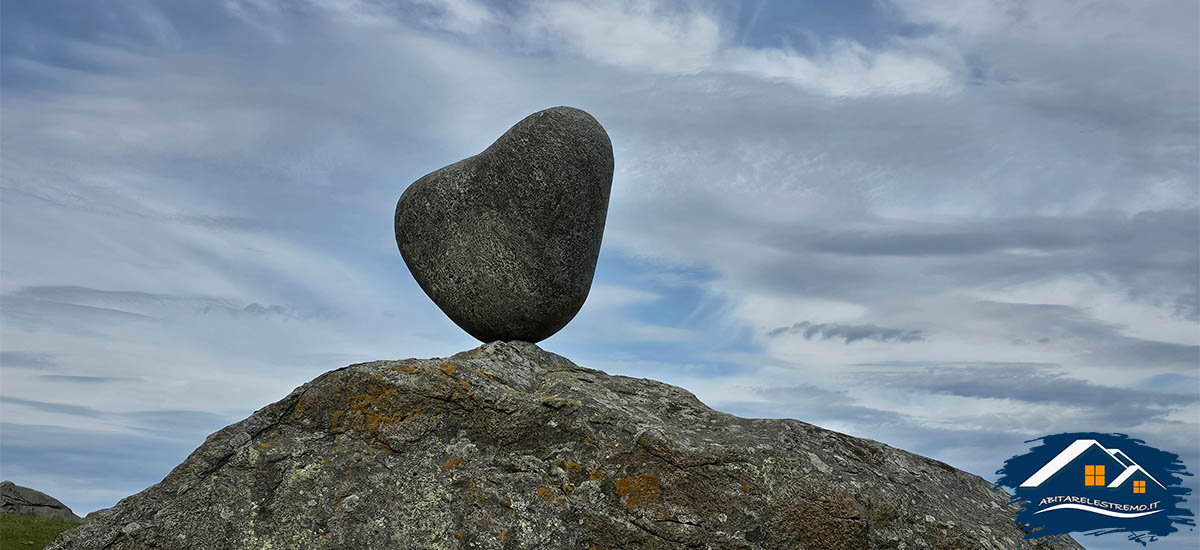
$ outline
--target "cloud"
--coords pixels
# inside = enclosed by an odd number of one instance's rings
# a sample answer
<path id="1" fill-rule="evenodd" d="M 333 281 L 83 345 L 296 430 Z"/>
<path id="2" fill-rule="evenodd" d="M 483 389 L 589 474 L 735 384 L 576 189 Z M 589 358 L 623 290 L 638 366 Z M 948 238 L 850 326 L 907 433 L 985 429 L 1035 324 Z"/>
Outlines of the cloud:
<path id="1" fill-rule="evenodd" d="M 89 426 L 108 432 L 123 433 L 135 433 L 167 440 L 189 440 L 197 434 L 211 433 L 240 418 L 233 415 L 209 411 L 164 409 L 156 410 L 109 411 L 83 406 L 0 395 L 0 402 L 5 404 L 6 415 L 12 418 L 20 418 L 21 408 L 42 413 L 41 419 L 54 418 L 48 415 L 63 415 L 75 418 L 76 425 Z M 85 379 L 85 385 L 97 382 Z"/>
<path id="2" fill-rule="evenodd" d="M 531 11 L 525 32 L 535 40 L 543 40 L 566 48 L 576 54 L 607 64 L 677 74 L 694 74 L 708 69 L 714 65 L 721 44 L 720 27 L 712 15 L 687 9 L 676 10 L 656 2 L 542 2 Z"/>
<path id="3" fill-rule="evenodd" d="M 909 342 L 919 341 L 924 339 L 920 330 L 909 330 L 881 327 L 873 325 L 845 325 L 834 323 L 813 323 L 804 321 L 795 323 L 789 327 L 778 327 L 767 332 L 767 337 L 776 337 L 789 334 L 802 334 L 806 340 L 811 340 L 815 337 L 825 340 L 840 338 L 847 344 L 862 340 Z"/>
<path id="4" fill-rule="evenodd" d="M 497 17 L 487 5 L 470 0 L 416 0 L 416 4 L 432 8 L 434 13 L 423 20 L 427 25 L 466 35 L 480 31 L 484 26 L 497 23 Z"/>
<path id="5" fill-rule="evenodd" d="M 30 300 L 48 303 L 86 307 L 152 318 L 159 318 L 191 314 L 196 315 L 223 314 L 221 315 L 260 317 L 266 316 L 297 319 L 319 315 L 315 312 L 299 312 L 288 306 L 274 304 L 265 306 L 255 302 L 246 304 L 226 299 L 197 296 L 179 296 L 132 291 L 114 291 L 75 286 L 35 286 L 24 288 L 6 295 L 15 300 Z"/>
<path id="6" fill-rule="evenodd" d="M 32 353 L 17 351 L 6 351 L 0 351 L 0 365 L 7 368 L 17 368 L 42 369 L 54 366 L 55 364 L 50 354 L 42 353 Z"/>
<path id="7" fill-rule="evenodd" d="M 822 419 L 851 424 L 884 426 L 912 422 L 912 419 L 898 412 L 864 406 L 846 392 L 826 389 L 815 386 L 801 385 L 772 388 L 759 388 L 756 393 L 776 405 L 787 403 L 788 415 L 795 418 L 811 419 L 816 422 Z M 742 407 L 753 407 L 747 404 Z M 770 416 L 778 416 L 777 412 Z"/>
<path id="8" fill-rule="evenodd" d="M 81 376 L 50 374 L 46 375 L 37 375 L 38 379 L 54 382 L 59 382 L 79 384 L 100 384 L 112 382 L 123 381 L 127 379 L 119 377 L 97 376 Z"/>
<path id="9" fill-rule="evenodd" d="M 619 285 L 601 283 L 593 286 L 588 297 L 589 308 L 581 312 L 572 323 L 581 329 L 580 334 L 585 334 L 587 340 L 593 343 L 681 342 L 694 338 L 694 332 L 682 327 L 630 319 L 630 311 L 652 309 L 665 298 L 657 293 Z"/>
<path id="10" fill-rule="evenodd" d="M 216 413 L 209 411 L 187 410 L 168 410 L 145 410 L 122 413 L 118 416 L 122 422 L 127 422 L 140 432 L 178 441 L 190 441 L 194 434 L 210 434 L 241 418 L 234 415 Z"/>
<path id="11" fill-rule="evenodd" d="M 68 404 L 48 402 L 18 398 L 5 395 L 0 395 L 0 401 L 32 408 L 44 412 L 70 415 L 88 417 L 92 418 L 102 416 L 102 412 L 92 408 Z"/>
<path id="12" fill-rule="evenodd" d="M 981 301 L 973 306 L 980 316 L 995 319 L 1015 329 L 1010 332 L 1019 339 L 1038 340 L 1065 343 L 1076 348 L 1082 362 L 1136 369 L 1170 367 L 1188 369 L 1195 368 L 1200 360 L 1200 344 L 1184 344 L 1131 337 L 1124 334 L 1120 325 L 1093 320 L 1084 310 L 1068 306 L 1041 304 L 1005 303 Z"/>
<path id="13" fill-rule="evenodd" d="M 919 52 L 900 48 L 872 50 L 853 40 L 837 40 L 818 55 L 805 55 L 786 48 L 749 47 L 736 43 L 736 34 L 727 28 L 717 13 L 668 2 L 593 2 L 539 2 L 520 20 L 523 32 L 529 41 L 556 51 L 565 51 L 604 64 L 671 75 L 694 75 L 704 73 L 734 73 L 793 85 L 811 93 L 839 97 L 856 97 L 877 94 L 915 94 L 948 91 L 955 86 L 954 75 L 936 60 Z"/>
<path id="14" fill-rule="evenodd" d="M 997 364 L 967 365 L 931 365 L 913 364 L 899 368 L 858 370 L 855 374 L 856 380 L 874 387 L 911 390 L 934 394 L 974 398 L 1011 400 L 1034 404 L 1051 404 L 1061 407 L 1094 411 L 1098 422 L 1116 429 L 1131 427 L 1162 419 L 1184 406 L 1200 402 L 1200 395 L 1156 392 L 1117 386 L 1066 376 L 1061 372 L 1061 366 L 1045 365 Z"/>
<path id="15" fill-rule="evenodd" d="M 1151 376 L 1139 383 L 1137 387 L 1151 391 L 1174 394 L 1195 396 L 1195 389 L 1200 387 L 1200 376 L 1190 375 L 1183 375 L 1176 373 L 1164 373 L 1157 375 Z"/>

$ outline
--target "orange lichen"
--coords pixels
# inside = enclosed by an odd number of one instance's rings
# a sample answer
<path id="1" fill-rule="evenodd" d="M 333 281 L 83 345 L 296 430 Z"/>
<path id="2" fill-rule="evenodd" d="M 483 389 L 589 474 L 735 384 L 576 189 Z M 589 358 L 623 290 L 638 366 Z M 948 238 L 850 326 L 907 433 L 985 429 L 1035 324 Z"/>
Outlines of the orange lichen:
<path id="1" fill-rule="evenodd" d="M 509 530 L 505 529 L 498 534 L 497 538 L 502 541 L 506 540 L 506 536 L 508 531 Z"/>
<path id="2" fill-rule="evenodd" d="M 546 503 L 550 503 L 554 501 L 555 497 L 554 493 L 550 489 L 543 487 L 538 487 L 537 492 L 538 498 L 542 501 Z"/>
<path id="3" fill-rule="evenodd" d="M 403 418 L 402 413 L 393 413 L 392 415 L 386 416 L 377 414 L 372 411 L 368 411 L 365 423 L 366 430 L 371 431 L 377 431 L 380 425 L 398 421 Z"/>
<path id="4" fill-rule="evenodd" d="M 397 400 L 394 396 L 398 389 L 378 386 L 370 389 L 366 392 L 351 397 L 349 407 L 345 410 L 333 411 L 331 421 L 331 429 L 346 429 L 361 434 L 365 432 L 371 436 L 369 452 L 373 456 L 383 451 L 392 452 L 392 447 L 380 438 L 380 430 L 390 424 L 402 424 L 421 415 L 421 409 L 412 409 L 406 413 L 397 411 Z M 333 438 L 337 440 L 341 434 L 335 433 Z"/>
<path id="5" fill-rule="evenodd" d="M 457 457 L 443 463 L 442 466 L 443 470 L 448 470 L 458 465 L 463 462 L 463 457 Z"/>
<path id="6" fill-rule="evenodd" d="M 619 496 L 627 497 L 624 505 L 628 508 L 648 505 L 658 501 L 661 494 L 661 490 L 658 478 L 651 474 L 641 474 L 634 478 L 621 478 L 615 481 L 615 486 Z"/>
<path id="7" fill-rule="evenodd" d="M 406 414 L 398 412 L 388 415 L 381 415 L 377 414 L 373 411 L 368 411 L 365 426 L 367 431 L 376 431 L 384 425 L 391 423 L 404 423 L 421 414 L 421 410 L 415 409 Z"/>
<path id="8" fill-rule="evenodd" d="M 447 376 L 452 376 L 455 372 L 454 366 L 448 363 L 443 362 L 438 365 L 441 372 Z"/>
<path id="9" fill-rule="evenodd" d="M 464 530 L 460 529 L 453 531 L 452 535 L 457 538 L 462 538 L 465 534 Z"/>
<path id="10" fill-rule="evenodd" d="M 603 480 L 603 471 L 600 469 L 596 469 L 591 472 L 589 479 L 593 481 L 599 481 Z"/>
<path id="11" fill-rule="evenodd" d="M 307 393 L 302 393 L 298 399 L 295 406 L 293 418 L 299 420 L 303 415 L 303 411 L 307 404 Z"/>
<path id="12" fill-rule="evenodd" d="M 574 486 L 568 483 L 569 484 L 564 484 L 562 485 L 562 489 L 564 492 L 569 493 L 573 491 L 574 490 Z"/>
<path id="13" fill-rule="evenodd" d="M 369 390 L 365 393 L 354 396 L 351 400 L 351 412 L 361 413 L 368 409 L 377 407 L 380 401 L 390 401 L 390 397 L 396 390 L 396 388 L 390 388 L 376 387 Z"/>
<path id="14" fill-rule="evenodd" d="M 362 427 L 354 427 L 355 431 L 376 431 L 383 426 L 390 423 L 402 423 L 417 416 L 422 412 L 418 409 L 412 409 L 409 413 L 393 412 L 387 415 L 386 411 L 392 407 L 391 396 L 397 388 L 373 388 L 367 393 L 352 397 L 350 412 L 364 416 Z M 334 412 L 333 422 L 335 426 L 340 421 L 343 411 Z"/>

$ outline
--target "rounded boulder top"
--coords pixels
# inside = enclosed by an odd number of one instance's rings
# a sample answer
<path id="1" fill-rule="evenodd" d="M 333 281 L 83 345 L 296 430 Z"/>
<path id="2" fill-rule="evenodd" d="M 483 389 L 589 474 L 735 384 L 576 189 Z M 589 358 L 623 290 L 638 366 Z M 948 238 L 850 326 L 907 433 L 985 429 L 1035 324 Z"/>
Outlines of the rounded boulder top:
<path id="1" fill-rule="evenodd" d="M 602 240 L 614 167 L 612 144 L 603 127 L 588 113 L 572 107 L 554 107 L 526 116 L 481 153 L 429 173 L 412 183 L 399 198 L 395 214 L 395 234 L 398 248 L 413 277 L 432 300 L 457 325 L 479 341 L 542 341 L 564 327 L 580 310 L 589 292 Z"/>

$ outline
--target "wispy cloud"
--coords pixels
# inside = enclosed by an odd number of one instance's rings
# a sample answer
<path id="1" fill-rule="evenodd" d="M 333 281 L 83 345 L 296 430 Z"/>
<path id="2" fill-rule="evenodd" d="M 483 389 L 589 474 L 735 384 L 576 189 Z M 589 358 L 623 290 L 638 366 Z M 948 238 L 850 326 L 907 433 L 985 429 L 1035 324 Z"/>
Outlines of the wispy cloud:
<path id="1" fill-rule="evenodd" d="M 95 409 L 86 407 L 62 403 L 56 403 L 25 399 L 4 395 L 0 399 L 0 401 L 8 403 L 29 407 L 44 412 L 57 413 L 76 416 L 93 417 L 101 416 L 103 413 Z"/>
<path id="2" fill-rule="evenodd" d="M 1061 366 L 1048 365 L 994 364 L 962 365 L 912 365 L 868 366 L 868 370 L 857 370 L 855 376 L 861 383 L 879 387 L 899 388 L 927 393 L 973 398 L 1012 400 L 1034 404 L 1054 404 L 1058 406 L 1095 411 L 1102 418 L 1097 423 L 1111 426 L 1115 429 L 1141 425 L 1148 422 L 1164 419 L 1173 412 L 1200 401 L 1200 395 L 1154 392 L 1106 384 L 1064 375 Z"/>
<path id="3" fill-rule="evenodd" d="M 19 368 L 42 369 L 56 365 L 49 353 L 33 353 L 18 351 L 5 350 L 0 352 L 0 366 L 8 368 Z"/>
<path id="4" fill-rule="evenodd" d="M 155 318 L 169 317 L 187 314 L 199 315 L 220 314 L 232 316 L 299 318 L 317 316 L 320 312 L 299 312 L 291 307 L 277 304 L 263 305 L 256 302 L 243 303 L 227 299 L 197 296 L 180 296 L 132 291 L 105 290 L 75 286 L 37 286 L 24 288 L 6 295 L 15 300 L 29 300 L 57 304 L 96 308 L 116 312 Z"/>
<path id="5" fill-rule="evenodd" d="M 848 39 L 835 41 L 816 55 L 807 55 L 788 48 L 750 47 L 738 39 L 735 31 L 726 27 L 717 13 L 674 2 L 537 2 L 520 21 L 520 26 L 528 40 L 554 51 L 566 52 L 608 65 L 669 75 L 695 75 L 705 73 L 732 73 L 793 85 L 811 93 L 839 97 L 947 92 L 956 86 L 954 74 L 930 53 L 896 44 L 886 49 L 874 50 Z"/>
<path id="6" fill-rule="evenodd" d="M 775 328 L 767 332 L 768 337 L 777 337 L 789 334 L 795 334 L 802 335 L 807 341 L 816 338 L 827 340 L 840 338 L 847 344 L 862 340 L 909 342 L 919 341 L 924 339 L 920 330 L 910 330 L 882 327 L 868 324 L 864 325 L 848 325 L 833 323 L 813 323 L 805 321 L 788 326 Z"/>
<path id="7" fill-rule="evenodd" d="M 53 382 L 58 382 L 80 384 L 102 384 L 111 382 L 126 381 L 126 378 L 119 377 L 97 376 L 83 376 L 55 374 L 37 375 L 37 379 Z"/>

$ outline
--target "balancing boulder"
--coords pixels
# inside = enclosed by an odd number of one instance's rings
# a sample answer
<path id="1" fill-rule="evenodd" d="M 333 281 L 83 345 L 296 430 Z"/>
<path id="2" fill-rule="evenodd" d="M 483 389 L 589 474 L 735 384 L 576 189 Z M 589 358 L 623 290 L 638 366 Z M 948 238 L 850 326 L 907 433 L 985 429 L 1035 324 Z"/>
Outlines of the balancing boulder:
<path id="1" fill-rule="evenodd" d="M 394 232 L 401 255 L 421 288 L 461 328 L 480 341 L 542 341 L 564 327 L 581 308 L 589 292 L 602 239 L 614 167 L 612 144 L 603 127 L 588 113 L 571 107 L 557 107 L 534 113 L 516 124 L 483 152 L 425 175 L 409 186 L 397 203 Z"/>

